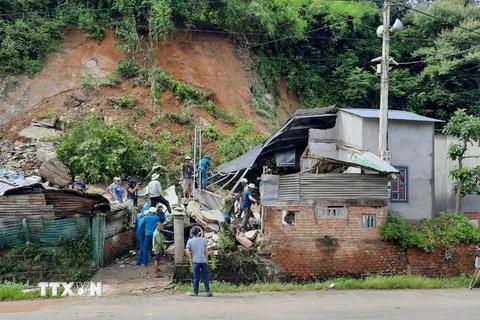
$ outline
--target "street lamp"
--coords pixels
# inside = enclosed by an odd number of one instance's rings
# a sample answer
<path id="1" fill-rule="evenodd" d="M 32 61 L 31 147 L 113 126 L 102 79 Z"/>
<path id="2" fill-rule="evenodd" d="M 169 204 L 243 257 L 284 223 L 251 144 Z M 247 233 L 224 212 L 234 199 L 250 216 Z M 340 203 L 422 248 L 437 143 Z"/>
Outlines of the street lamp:
<path id="1" fill-rule="evenodd" d="M 388 151 L 387 140 L 388 107 L 389 78 L 388 73 L 389 64 L 392 63 L 397 64 L 389 55 L 389 49 L 390 33 L 399 30 L 403 30 L 403 25 L 400 20 L 396 19 L 394 25 L 390 28 L 390 0 L 385 0 L 383 11 L 383 25 L 378 27 L 376 31 L 378 37 L 382 37 L 382 56 L 372 60 L 373 62 L 381 60 L 381 78 L 380 101 L 379 130 L 378 153 L 381 158 L 389 162 L 390 158 L 390 152 Z"/>

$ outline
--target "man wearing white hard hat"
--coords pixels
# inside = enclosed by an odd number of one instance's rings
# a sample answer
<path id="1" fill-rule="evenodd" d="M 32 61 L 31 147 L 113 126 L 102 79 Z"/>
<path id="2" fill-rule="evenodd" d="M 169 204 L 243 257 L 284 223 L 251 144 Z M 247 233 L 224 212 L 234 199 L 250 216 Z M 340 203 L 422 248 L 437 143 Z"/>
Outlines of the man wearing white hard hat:
<path id="1" fill-rule="evenodd" d="M 252 203 L 256 203 L 257 202 L 255 198 L 253 196 L 253 190 L 257 188 L 256 187 L 253 183 L 249 183 L 251 184 L 248 184 L 248 189 L 242 193 L 241 198 L 240 209 L 242 213 L 243 211 L 244 218 L 242 226 L 242 232 L 246 232 L 247 227 L 249 219 L 253 214 L 251 210 L 251 207 Z"/>
<path id="2" fill-rule="evenodd" d="M 160 182 L 158 181 L 159 175 L 160 174 L 155 173 L 152 175 L 152 179 L 151 181 L 148 185 L 148 191 L 150 202 L 150 206 L 155 208 L 157 204 L 160 203 L 166 206 L 169 213 L 171 213 L 171 207 L 169 202 L 163 196 L 163 194 Z"/>

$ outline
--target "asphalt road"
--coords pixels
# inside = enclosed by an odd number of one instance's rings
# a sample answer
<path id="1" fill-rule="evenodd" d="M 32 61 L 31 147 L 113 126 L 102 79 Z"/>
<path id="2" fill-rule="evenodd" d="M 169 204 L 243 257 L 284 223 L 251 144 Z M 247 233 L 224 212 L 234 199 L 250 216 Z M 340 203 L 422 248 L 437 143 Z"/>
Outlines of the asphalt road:
<path id="1" fill-rule="evenodd" d="M 145 319 L 177 319 L 181 320 L 204 319 L 287 319 L 291 320 L 304 319 L 403 319 L 439 320 L 444 319 L 480 319 L 480 290 L 453 289 L 451 290 L 340 290 L 272 293 L 217 294 L 210 298 L 201 296 L 191 297 L 181 294 L 160 293 L 137 296 L 103 297 L 68 297 L 63 299 L 7 302 L 0 303 L 0 319 Z"/>

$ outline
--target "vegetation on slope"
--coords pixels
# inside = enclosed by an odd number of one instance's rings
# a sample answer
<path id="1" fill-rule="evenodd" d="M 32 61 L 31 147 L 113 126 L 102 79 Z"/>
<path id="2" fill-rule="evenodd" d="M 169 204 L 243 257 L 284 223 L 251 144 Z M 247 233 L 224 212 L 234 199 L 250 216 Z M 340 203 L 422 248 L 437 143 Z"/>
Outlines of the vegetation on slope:
<path id="1" fill-rule="evenodd" d="M 261 101 L 262 94 L 269 92 L 277 94 L 280 76 L 287 76 L 289 89 L 300 97 L 303 104 L 308 107 L 332 105 L 372 108 L 378 105 L 379 79 L 370 60 L 381 55 L 381 41 L 375 35 L 375 28 L 381 24 L 381 1 L 249 0 L 214 1 L 206 0 L 144 0 L 139 2 L 128 0 L 56 0 L 21 0 L 7 1 L 1 0 L 0 5 L 0 74 L 33 73 L 40 69 L 47 52 L 57 47 L 61 36 L 62 27 L 76 26 L 90 33 L 93 37 L 102 38 L 106 28 L 114 28 L 126 53 L 131 57 L 148 54 L 141 42 L 142 33 L 148 35 L 152 43 L 160 41 L 176 28 L 227 34 L 235 38 L 240 46 L 255 53 L 260 79 L 253 88 L 260 114 L 275 116 L 275 110 L 269 110 Z M 479 112 L 479 70 L 480 49 L 477 45 L 480 35 L 480 9 L 473 0 L 451 0 L 447 1 L 427 1 L 428 7 L 417 6 L 411 9 L 409 2 L 396 3 L 392 8 L 392 18 L 402 18 L 407 30 L 393 34 L 391 42 L 391 54 L 401 65 L 392 67 L 390 87 L 391 108 L 409 110 L 447 120 L 457 108 L 467 108 L 473 115 Z"/>

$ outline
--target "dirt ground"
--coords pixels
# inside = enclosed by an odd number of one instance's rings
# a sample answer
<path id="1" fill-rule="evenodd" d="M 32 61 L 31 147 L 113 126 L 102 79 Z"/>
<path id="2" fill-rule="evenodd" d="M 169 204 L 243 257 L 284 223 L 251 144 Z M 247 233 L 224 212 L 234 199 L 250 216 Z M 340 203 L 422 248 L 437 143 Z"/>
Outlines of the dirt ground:
<path id="1" fill-rule="evenodd" d="M 163 278 L 154 278 L 153 259 L 150 259 L 149 265 L 145 267 L 136 265 L 136 256 L 133 251 L 119 258 L 115 261 L 99 270 L 90 281 L 102 283 L 103 295 L 107 297 L 131 295 L 141 295 L 162 292 L 171 289 L 174 285 L 172 281 L 174 266 L 173 258 L 169 256 L 160 263 L 160 274 L 164 276 Z"/>

